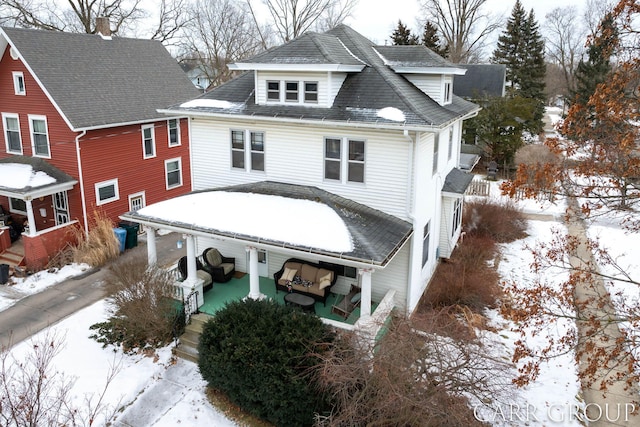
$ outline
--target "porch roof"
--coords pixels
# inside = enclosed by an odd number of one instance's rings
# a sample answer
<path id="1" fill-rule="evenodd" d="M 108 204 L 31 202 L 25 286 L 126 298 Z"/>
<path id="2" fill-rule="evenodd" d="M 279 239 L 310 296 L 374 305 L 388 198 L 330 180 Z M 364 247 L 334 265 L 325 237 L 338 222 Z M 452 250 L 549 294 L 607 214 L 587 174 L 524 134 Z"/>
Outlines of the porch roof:
<path id="1" fill-rule="evenodd" d="M 79 182 L 75 179 L 41 158 L 18 155 L 0 159 L 0 195 L 21 199 L 25 200 L 49 195 L 72 189 L 74 185 Z"/>
<path id="2" fill-rule="evenodd" d="M 446 193 L 451 193 L 461 195 L 463 195 L 467 189 L 469 185 L 473 179 L 473 174 L 465 172 L 457 168 L 453 168 L 446 176 L 442 191 Z"/>
<path id="3" fill-rule="evenodd" d="M 387 265 L 412 234 L 412 227 L 410 223 L 380 211 L 315 187 L 265 181 L 257 183 L 244 184 L 194 192 L 168 200 L 122 215 L 122 219 L 140 223 L 158 228 L 169 228 L 189 234 L 208 235 L 225 240 L 234 240 L 267 247 L 284 248 L 290 251 L 300 252 L 300 256 L 307 254 L 382 267 Z M 317 207 L 310 206 L 314 211 L 328 210 L 333 214 L 318 220 L 318 215 L 304 215 L 301 208 L 300 215 L 287 215 L 287 209 L 295 209 L 296 205 L 288 202 L 295 200 L 319 203 Z M 265 199 L 273 202 L 275 197 L 284 198 L 281 209 L 272 210 L 264 203 Z M 234 202 L 234 195 L 240 195 L 245 199 L 242 203 Z M 206 210 L 206 219 L 194 212 Z M 198 203 L 194 209 L 190 209 L 196 199 Z M 227 201 L 225 205 L 216 204 L 222 200 Z M 290 222 L 282 223 L 288 217 Z M 345 237 L 349 240 L 348 244 L 344 241 Z"/>

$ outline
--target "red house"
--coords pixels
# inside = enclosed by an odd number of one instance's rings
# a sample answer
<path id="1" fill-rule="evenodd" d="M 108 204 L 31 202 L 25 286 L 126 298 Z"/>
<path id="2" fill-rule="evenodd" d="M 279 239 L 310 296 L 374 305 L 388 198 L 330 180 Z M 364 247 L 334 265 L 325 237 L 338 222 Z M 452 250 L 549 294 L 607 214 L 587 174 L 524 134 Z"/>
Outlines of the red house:
<path id="1" fill-rule="evenodd" d="M 159 41 L 110 37 L 107 21 L 100 35 L 78 34 L 0 27 L 0 104 L 2 143 L 0 149 L 0 253 L 19 238 L 24 246 L 24 263 L 31 268 L 43 267 L 70 239 L 70 227 L 79 226 L 88 232 L 97 209 L 117 223 L 120 214 L 189 192 L 191 188 L 188 118 L 160 114 L 156 110 L 196 97 L 198 92 L 177 63 Z"/>

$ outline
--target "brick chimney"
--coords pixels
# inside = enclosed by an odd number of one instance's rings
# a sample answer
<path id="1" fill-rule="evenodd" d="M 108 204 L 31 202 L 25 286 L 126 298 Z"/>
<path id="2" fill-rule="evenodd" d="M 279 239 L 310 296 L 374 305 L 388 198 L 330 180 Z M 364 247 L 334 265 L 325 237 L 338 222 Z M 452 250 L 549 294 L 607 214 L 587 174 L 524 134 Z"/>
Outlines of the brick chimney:
<path id="1" fill-rule="evenodd" d="M 107 17 L 97 17 L 96 20 L 96 30 L 95 28 L 96 33 L 103 36 L 104 37 L 110 37 L 111 35 L 110 25 L 109 18 Z"/>

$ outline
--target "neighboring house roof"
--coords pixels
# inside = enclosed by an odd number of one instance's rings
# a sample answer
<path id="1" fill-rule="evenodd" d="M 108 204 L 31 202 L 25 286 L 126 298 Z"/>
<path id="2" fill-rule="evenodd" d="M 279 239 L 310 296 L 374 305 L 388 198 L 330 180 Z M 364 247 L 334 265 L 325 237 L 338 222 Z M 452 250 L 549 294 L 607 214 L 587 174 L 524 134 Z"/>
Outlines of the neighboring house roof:
<path id="1" fill-rule="evenodd" d="M 381 266 L 385 266 L 408 240 L 412 233 L 412 225 L 404 220 L 312 186 L 303 186 L 270 181 L 256 182 L 200 191 L 192 193 L 227 192 L 236 192 L 278 196 L 295 199 L 311 200 L 328 206 L 342 219 L 352 237 L 353 249 L 349 252 L 336 253 L 326 250 L 271 240 L 259 235 L 246 235 L 205 227 L 200 224 L 181 222 L 179 218 L 163 218 L 146 217 L 138 211 L 131 211 L 120 218 L 143 222 L 146 221 L 196 231 L 231 239 L 248 242 L 258 242 L 300 251 Z M 180 197 L 159 203 L 180 203 Z M 307 223 L 307 227 L 318 227 L 316 223 Z M 224 206 L 223 209 L 233 210 L 235 206 Z"/>
<path id="2" fill-rule="evenodd" d="M 468 173 L 464 172 L 457 168 L 453 168 L 447 175 L 443 186 L 442 191 L 446 193 L 464 194 L 473 179 L 473 174 Z"/>
<path id="3" fill-rule="evenodd" d="M 464 64 L 466 65 L 459 65 L 467 70 L 466 74 L 462 75 L 455 75 L 454 80 L 453 91 L 455 95 L 468 99 L 479 99 L 487 97 L 503 97 L 505 92 L 506 70 L 506 65 L 502 64 Z"/>
<path id="4" fill-rule="evenodd" d="M 76 130 L 147 121 L 167 117 L 158 113 L 157 109 L 198 96 L 198 91 L 189 80 L 176 61 L 159 41 L 113 37 L 107 38 L 97 35 L 2 27 L 0 31 L 0 52 L 4 52 L 8 41 L 57 107 L 72 129 Z"/>
<path id="5" fill-rule="evenodd" d="M 177 104 L 169 108 L 166 112 L 192 111 L 205 114 L 298 119 L 308 121 L 328 121 L 358 123 L 389 127 L 441 128 L 460 118 L 474 113 L 479 110 L 478 106 L 454 95 L 452 104 L 441 106 L 400 74 L 395 72 L 380 54 L 379 49 L 389 54 L 387 48 L 378 46 L 347 26 L 341 25 L 323 34 L 309 33 L 239 64 L 238 69 L 246 69 L 266 61 L 264 67 L 277 64 L 287 64 L 290 70 L 304 70 L 312 64 L 316 70 L 319 65 L 325 65 L 327 70 L 349 71 L 331 107 L 327 108 L 298 105 L 255 105 L 255 80 L 252 72 L 247 72 L 201 96 L 198 100 L 205 102 L 182 105 Z M 402 112 L 404 120 L 393 120 L 379 112 L 383 109 L 392 107 Z M 420 61 L 435 60 L 430 53 L 425 52 Z M 231 104 L 218 103 L 205 105 L 207 101 L 227 101 Z M 457 68 L 449 68 L 452 74 Z M 426 46 L 419 49 L 427 50 Z"/>
<path id="6" fill-rule="evenodd" d="M 423 72 L 429 69 L 435 69 L 437 73 L 460 74 L 464 74 L 465 71 L 459 65 L 455 65 L 431 50 L 421 45 L 401 45 L 397 46 L 376 46 L 375 50 L 382 55 L 386 63 L 393 69 L 398 72 L 411 72 L 412 68 Z"/>
<path id="7" fill-rule="evenodd" d="M 42 158 L 18 155 L 14 155 L 6 158 L 0 159 L 0 194 L 12 197 L 16 197 L 23 198 L 27 196 L 37 197 L 67 190 L 79 182 L 64 172 L 42 159 Z"/>

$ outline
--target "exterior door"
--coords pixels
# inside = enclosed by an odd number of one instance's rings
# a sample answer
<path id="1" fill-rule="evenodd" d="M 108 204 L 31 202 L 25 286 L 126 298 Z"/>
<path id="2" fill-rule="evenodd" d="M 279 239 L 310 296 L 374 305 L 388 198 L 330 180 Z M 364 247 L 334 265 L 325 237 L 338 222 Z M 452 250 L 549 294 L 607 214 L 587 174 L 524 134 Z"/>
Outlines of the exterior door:
<path id="1" fill-rule="evenodd" d="M 145 196 L 144 192 L 129 195 L 129 211 L 136 211 L 144 207 L 145 207 Z M 142 225 L 139 225 L 139 233 L 142 233 L 144 231 Z"/>
<path id="2" fill-rule="evenodd" d="M 66 224 L 70 221 L 68 203 L 67 192 L 65 191 L 63 192 L 55 193 L 53 196 L 54 214 L 56 225 Z"/>

